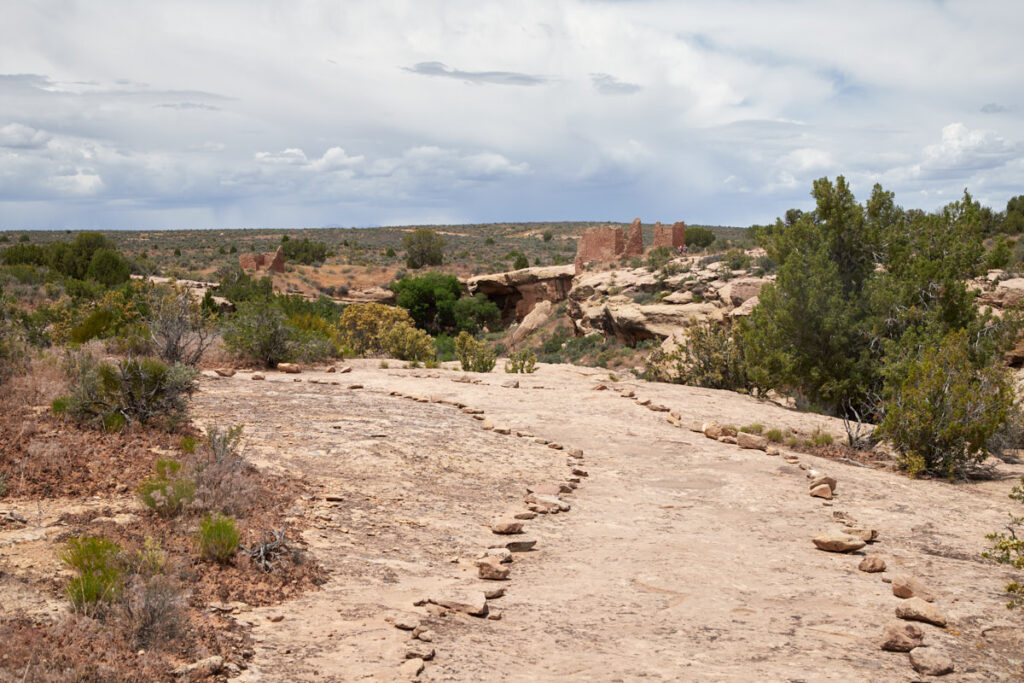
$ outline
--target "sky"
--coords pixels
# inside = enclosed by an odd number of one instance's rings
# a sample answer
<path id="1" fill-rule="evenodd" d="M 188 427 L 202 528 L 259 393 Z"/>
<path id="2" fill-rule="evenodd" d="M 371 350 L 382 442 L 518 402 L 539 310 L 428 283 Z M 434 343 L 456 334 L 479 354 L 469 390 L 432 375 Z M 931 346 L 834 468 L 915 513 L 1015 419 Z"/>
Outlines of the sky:
<path id="1" fill-rule="evenodd" d="M 879 182 L 906 208 L 936 209 L 968 190 L 984 204 L 1002 210 L 1010 197 L 1024 192 L 1024 9 L 1019 0 L 706 1 L 590 0 L 235 1 L 0 0 L 0 228 L 283 228 L 546 221 L 653 221 L 740 226 L 769 222 L 789 208 L 812 209 L 811 184 L 816 177 L 845 175 L 860 200 Z"/>

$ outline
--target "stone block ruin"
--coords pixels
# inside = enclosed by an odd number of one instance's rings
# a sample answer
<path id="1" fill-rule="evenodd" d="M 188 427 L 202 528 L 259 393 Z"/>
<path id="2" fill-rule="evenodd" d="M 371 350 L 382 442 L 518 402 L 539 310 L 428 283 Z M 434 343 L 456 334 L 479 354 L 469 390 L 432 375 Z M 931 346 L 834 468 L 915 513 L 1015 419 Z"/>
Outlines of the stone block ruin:
<path id="1" fill-rule="evenodd" d="M 640 218 L 635 218 L 628 230 L 617 226 L 600 226 L 586 229 L 579 240 L 575 264 L 575 273 L 580 274 L 589 263 L 599 262 L 607 263 L 620 260 L 624 258 L 639 257 L 644 253 L 642 230 Z M 654 227 L 654 248 L 666 246 L 674 250 L 685 247 L 685 223 L 681 221 L 669 226 L 656 223 Z"/>
<path id="2" fill-rule="evenodd" d="M 283 247 L 279 246 L 275 252 L 244 254 L 239 256 L 239 265 L 244 270 L 258 270 L 265 269 L 272 272 L 283 273 L 285 261 L 283 253 Z"/>

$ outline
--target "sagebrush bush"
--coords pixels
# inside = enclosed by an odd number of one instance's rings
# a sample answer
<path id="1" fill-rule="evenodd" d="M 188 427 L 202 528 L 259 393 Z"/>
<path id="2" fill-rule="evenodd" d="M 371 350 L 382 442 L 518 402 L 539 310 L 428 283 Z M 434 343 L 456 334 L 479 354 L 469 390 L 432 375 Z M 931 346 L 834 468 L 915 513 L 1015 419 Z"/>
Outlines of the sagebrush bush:
<path id="1" fill-rule="evenodd" d="M 947 334 L 938 347 L 927 348 L 909 365 L 905 379 L 885 406 L 885 417 L 878 429 L 880 435 L 891 440 L 899 454 L 898 463 L 913 476 L 922 472 L 944 475 L 951 478 L 964 475 L 969 467 L 986 457 L 986 443 L 1006 422 L 1014 401 L 1012 386 L 1005 369 L 996 363 L 977 369 L 971 361 L 969 341 L 965 330 Z"/>
<path id="2" fill-rule="evenodd" d="M 412 318 L 406 309 L 376 303 L 352 304 L 343 311 L 337 323 L 339 343 L 357 355 L 387 354 L 387 332 L 397 326 L 403 324 L 409 327 L 415 326 Z"/>
<path id="3" fill-rule="evenodd" d="M 254 503 L 257 488 L 254 469 L 246 462 L 239 450 L 242 429 L 241 425 L 225 429 L 214 425 L 208 425 L 206 439 L 202 449 L 189 459 L 191 475 L 196 484 L 195 498 L 191 505 L 193 509 L 225 514 L 237 517 L 244 516 Z"/>
<path id="4" fill-rule="evenodd" d="M 119 545 L 105 538 L 94 536 L 70 538 L 60 552 L 60 560 L 79 574 L 70 580 L 65 588 L 65 594 L 75 610 L 82 613 L 91 613 L 101 608 L 102 604 L 111 603 L 119 598 L 123 588 L 125 572 L 121 560 L 121 549 Z"/>
<path id="5" fill-rule="evenodd" d="M 536 369 L 536 356 L 534 352 L 528 348 L 522 351 L 511 353 L 509 359 L 505 364 L 505 373 L 533 373 Z"/>
<path id="6" fill-rule="evenodd" d="M 751 423 L 751 424 L 740 427 L 740 431 L 747 433 L 756 434 L 762 434 L 764 428 L 762 424 L 758 423 Z"/>
<path id="7" fill-rule="evenodd" d="M 1019 570 L 1024 570 L 1024 516 L 1018 516 L 1011 513 L 1006 528 L 1006 533 L 998 532 L 986 535 L 987 539 L 993 542 L 992 548 L 982 555 L 998 563 L 1009 565 Z M 1006 607 L 1011 608 L 1024 606 L 1024 583 L 1015 581 L 1006 585 L 1005 589 L 1011 598 Z M 1020 484 L 1014 487 L 1009 495 L 1011 499 L 1024 503 L 1024 476 Z"/>
<path id="8" fill-rule="evenodd" d="M 183 470 L 182 463 L 171 459 L 158 459 L 154 465 L 154 474 L 140 483 L 137 489 L 141 501 L 147 507 L 163 516 L 173 516 L 179 513 L 195 498 L 196 484 Z"/>
<path id="9" fill-rule="evenodd" d="M 71 394 L 54 402 L 53 406 L 55 413 L 61 410 L 79 421 L 96 420 L 110 431 L 116 431 L 132 421 L 144 424 L 162 420 L 169 428 L 180 424 L 187 418 L 188 398 L 196 389 L 196 370 L 184 365 L 169 366 L 154 358 L 128 359 L 114 362 L 97 362 L 89 353 L 69 357 L 68 370 L 71 380 Z"/>
<path id="10" fill-rule="evenodd" d="M 488 373 L 494 368 L 496 361 L 496 354 L 483 342 L 477 340 L 466 332 L 460 332 L 455 341 L 456 355 L 463 371 Z"/>
<path id="11" fill-rule="evenodd" d="M 191 294 L 186 286 L 173 285 L 163 288 L 156 288 L 149 294 L 149 313 L 146 317 L 146 325 L 151 341 L 161 359 L 168 363 L 182 363 L 188 365 L 195 365 L 215 339 L 213 317 Z"/>
<path id="12" fill-rule="evenodd" d="M 185 596 L 180 586 L 172 577 L 158 574 L 147 578 L 135 577 L 124 594 L 122 603 L 117 613 L 119 623 L 133 649 L 138 648 L 167 648 L 184 634 L 187 621 L 185 606 Z"/>
<path id="13" fill-rule="evenodd" d="M 773 428 L 765 431 L 765 436 L 770 442 L 775 443 L 781 443 L 784 439 L 784 434 L 782 430 L 777 428 Z"/>
<path id="14" fill-rule="evenodd" d="M 200 557 L 205 560 L 224 564 L 230 561 L 239 548 L 240 535 L 235 519 L 218 513 L 206 515 L 200 523 L 200 527 L 197 537 L 197 546 Z"/>

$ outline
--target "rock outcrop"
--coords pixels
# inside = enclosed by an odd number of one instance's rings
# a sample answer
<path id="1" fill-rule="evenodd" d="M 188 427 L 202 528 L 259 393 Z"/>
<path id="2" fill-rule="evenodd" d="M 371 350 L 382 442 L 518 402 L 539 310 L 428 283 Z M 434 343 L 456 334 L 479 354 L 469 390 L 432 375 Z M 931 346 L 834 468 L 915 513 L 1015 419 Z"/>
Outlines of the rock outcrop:
<path id="1" fill-rule="evenodd" d="M 509 272 L 481 275 L 470 278 L 466 281 L 467 290 L 471 295 L 478 292 L 486 294 L 501 310 L 503 322 L 522 321 L 540 301 L 549 301 L 554 304 L 565 300 L 572 286 L 575 270 L 572 265 L 560 266 L 532 267 Z"/>

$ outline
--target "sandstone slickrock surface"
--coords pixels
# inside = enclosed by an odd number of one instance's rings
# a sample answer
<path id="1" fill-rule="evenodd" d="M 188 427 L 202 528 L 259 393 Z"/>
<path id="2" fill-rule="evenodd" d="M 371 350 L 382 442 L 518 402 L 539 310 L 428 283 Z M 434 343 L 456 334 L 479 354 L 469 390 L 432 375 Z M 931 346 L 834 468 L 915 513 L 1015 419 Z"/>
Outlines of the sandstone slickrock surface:
<path id="1" fill-rule="evenodd" d="M 798 463 L 841 479 L 841 503 L 830 511 L 806 496 L 807 471 L 756 450 L 741 449 L 671 425 L 661 415 L 622 398 L 626 390 L 670 407 L 690 422 L 745 425 L 754 422 L 807 434 L 819 428 L 841 438 L 841 422 L 722 391 L 610 379 L 606 369 L 543 365 L 516 390 L 500 389 L 501 371 L 457 383 L 458 370 L 381 369 L 374 359 L 352 359 L 351 381 L 365 385 L 359 392 L 268 373 L 267 382 L 250 382 L 246 370 L 229 379 L 203 379 L 192 403 L 196 424 L 245 424 L 246 457 L 268 471 L 301 472 L 310 487 L 301 503 L 314 523 L 301 537 L 309 552 L 330 571 L 327 584 L 273 608 L 253 607 L 232 616 L 252 632 L 254 654 L 236 680 L 246 681 L 389 680 L 396 675 L 411 636 L 384 620 L 387 614 L 414 610 L 436 635 L 430 678 L 457 681 L 491 680 L 502 675 L 519 680 L 786 680 L 885 681 L 918 678 L 906 658 L 875 649 L 882 623 L 893 616 L 897 600 L 886 585 L 856 569 L 861 557 L 822 553 L 809 541 L 837 509 L 882 532 L 881 546 L 893 569 L 925 578 L 941 594 L 942 608 L 959 635 L 921 624 L 927 645 L 944 649 L 960 668 L 1003 681 L 1020 672 L 1019 629 L 1011 628 L 1000 590 L 1004 581 L 976 557 L 984 535 L 1004 523 L 1010 486 L 1024 473 L 1024 463 L 1001 463 L 998 478 L 954 486 L 800 454 Z M 471 561 L 489 546 L 524 538 L 495 536 L 483 522 L 523 508 L 526 485 L 566 481 L 568 452 L 583 449 L 590 475 L 572 495 L 569 514 L 540 515 L 528 523 L 532 552 L 515 552 L 510 581 L 482 581 Z M 505 616 L 493 622 L 432 604 L 412 607 L 419 597 L 505 588 L 486 611 Z M 533 437 L 522 438 L 488 432 L 454 406 L 391 396 L 391 391 L 461 403 Z M 17 534 L 47 530 L 0 524 L 0 543 Z M 20 595 L 6 574 L 0 577 L 6 607 Z M 3 506 L 33 520 L 36 513 L 5 501 Z M 565 445 L 565 452 L 549 449 L 534 438 Z M 304 378 L 337 377 L 304 368 Z M 266 620 L 270 612 L 287 615 L 279 625 Z M 572 419 L 552 407 L 571 406 Z M 616 390 L 590 391 L 599 382 Z"/>

